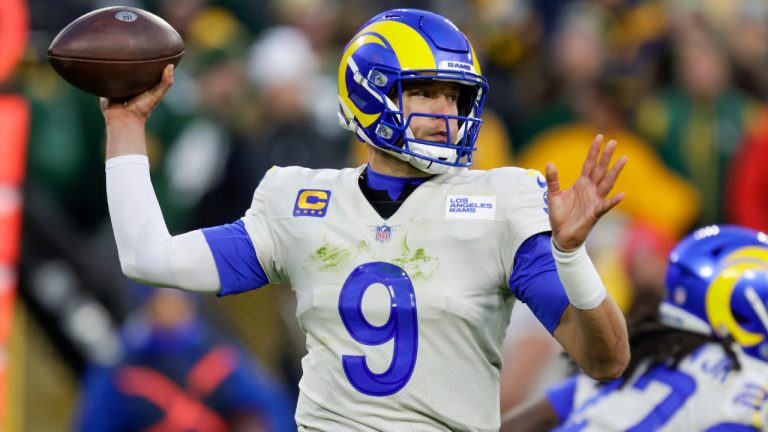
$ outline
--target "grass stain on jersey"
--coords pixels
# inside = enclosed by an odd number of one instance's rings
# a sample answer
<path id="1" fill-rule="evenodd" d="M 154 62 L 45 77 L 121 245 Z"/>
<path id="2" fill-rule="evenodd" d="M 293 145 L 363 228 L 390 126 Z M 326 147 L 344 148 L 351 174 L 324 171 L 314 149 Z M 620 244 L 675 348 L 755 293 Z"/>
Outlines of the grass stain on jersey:
<path id="1" fill-rule="evenodd" d="M 357 245 L 350 247 L 346 247 L 340 244 L 327 242 L 318 248 L 308 259 L 310 263 L 319 263 L 320 265 L 317 270 L 322 271 L 327 271 L 336 269 L 340 266 L 358 255 L 362 252 L 367 250 L 371 247 L 367 241 L 360 241 Z"/>
<path id="2" fill-rule="evenodd" d="M 392 263 L 404 269 L 411 279 L 416 280 L 429 280 L 435 273 L 439 266 L 438 258 L 427 255 L 424 248 L 417 248 L 412 252 L 406 241 L 403 241 L 402 248 L 402 252 L 401 256 L 392 260 Z"/>

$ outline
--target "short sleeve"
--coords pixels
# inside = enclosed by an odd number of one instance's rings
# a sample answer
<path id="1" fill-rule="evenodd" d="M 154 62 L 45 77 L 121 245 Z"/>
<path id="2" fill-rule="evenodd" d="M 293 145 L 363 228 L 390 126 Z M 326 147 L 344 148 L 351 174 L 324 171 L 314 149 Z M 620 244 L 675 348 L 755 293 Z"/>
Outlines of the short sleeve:
<path id="1" fill-rule="evenodd" d="M 526 304 L 548 331 L 552 333 L 558 325 L 562 315 L 569 303 L 565 290 L 559 278 L 551 249 L 551 234 L 547 232 L 534 235 L 529 238 L 518 248 L 509 280 L 509 288 L 518 299 Z"/>
<path id="2" fill-rule="evenodd" d="M 511 241 L 513 249 L 517 248 L 528 238 L 537 233 L 551 230 L 548 213 L 548 201 L 546 181 L 541 173 L 535 170 L 528 170 L 519 175 L 513 199 L 514 203 L 512 208 L 508 210 L 507 217 L 513 229 Z"/>
<path id="3" fill-rule="evenodd" d="M 511 272 L 517 251 L 526 240 L 536 234 L 551 231 L 549 221 L 546 182 L 541 174 L 535 170 L 529 170 L 515 169 L 510 177 L 506 175 L 496 180 L 498 190 L 509 190 L 509 197 L 504 199 L 504 206 L 499 208 L 503 211 L 503 220 L 506 226 L 505 233 L 501 250 L 502 254 L 503 264 L 507 272 Z M 498 184 L 499 180 L 503 184 Z"/>
<path id="4" fill-rule="evenodd" d="M 218 270 L 221 288 L 219 296 L 235 294 L 258 288 L 270 282 L 259 261 L 253 243 L 244 226 L 244 222 L 240 220 L 232 224 L 203 229 L 202 231 L 211 250 Z"/>
<path id="5" fill-rule="evenodd" d="M 242 219 L 244 227 L 250 238 L 254 248 L 258 253 L 258 261 L 271 283 L 278 283 L 283 280 L 282 273 L 282 254 L 277 242 L 272 221 L 270 202 L 278 200 L 275 194 L 280 195 L 280 190 L 274 190 L 278 185 L 274 185 L 274 179 L 280 168 L 273 166 L 266 174 L 255 191 L 251 206 Z"/>

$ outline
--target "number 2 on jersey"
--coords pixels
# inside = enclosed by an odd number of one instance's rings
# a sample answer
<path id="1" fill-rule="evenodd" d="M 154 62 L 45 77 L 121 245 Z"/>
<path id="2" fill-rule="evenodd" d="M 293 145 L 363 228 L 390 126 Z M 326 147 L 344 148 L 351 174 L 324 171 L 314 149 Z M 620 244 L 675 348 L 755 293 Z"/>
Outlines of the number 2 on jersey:
<path id="1" fill-rule="evenodd" d="M 403 388 L 409 380 L 415 366 L 418 347 L 418 328 L 415 293 L 411 280 L 403 269 L 393 264 L 382 262 L 374 262 L 361 265 L 354 269 L 345 282 L 341 290 L 338 307 L 343 324 L 354 340 L 368 346 L 379 346 L 394 339 L 392 360 L 388 368 L 382 373 L 371 372 L 363 355 L 342 355 L 342 364 L 346 375 L 353 387 L 364 394 L 372 396 L 386 396 L 394 394 Z M 377 283 L 385 286 L 390 296 L 390 314 L 387 322 L 380 326 L 375 326 L 369 323 L 362 312 L 362 303 L 363 297 L 368 288 Z"/>

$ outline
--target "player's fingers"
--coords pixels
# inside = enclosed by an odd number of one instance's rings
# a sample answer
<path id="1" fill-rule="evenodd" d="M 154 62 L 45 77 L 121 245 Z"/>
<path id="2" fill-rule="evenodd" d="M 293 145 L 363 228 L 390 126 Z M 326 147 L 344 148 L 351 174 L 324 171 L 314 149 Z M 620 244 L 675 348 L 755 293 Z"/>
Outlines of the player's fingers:
<path id="1" fill-rule="evenodd" d="M 593 181 L 598 182 L 602 180 L 609 168 L 610 161 L 617 145 L 617 142 L 614 140 L 609 140 L 606 146 L 601 153 L 597 164 L 590 177 Z"/>
<path id="2" fill-rule="evenodd" d="M 163 74 L 160 81 L 152 90 L 153 93 L 161 98 L 170 88 L 173 84 L 174 79 L 173 74 L 174 67 L 173 64 L 169 64 L 163 69 Z"/>
<path id="3" fill-rule="evenodd" d="M 617 205 L 625 198 L 625 192 L 620 192 L 613 196 L 607 200 L 599 211 L 597 217 L 600 218 L 612 209 Z"/>
<path id="4" fill-rule="evenodd" d="M 169 64 L 164 69 L 160 82 L 150 89 L 134 98 L 126 104 L 136 108 L 135 109 L 143 116 L 149 116 L 151 112 L 159 103 L 173 83 L 173 65 Z"/>
<path id="5" fill-rule="evenodd" d="M 552 163 L 546 163 L 545 174 L 547 184 L 548 194 L 550 196 L 554 196 L 560 192 L 559 177 L 555 165 Z"/>
<path id="6" fill-rule="evenodd" d="M 169 86 L 173 84 L 174 77 L 173 73 L 176 67 L 172 64 L 168 64 L 164 69 L 162 79 L 165 80 L 169 81 Z"/>
<path id="7" fill-rule="evenodd" d="M 606 196 L 611 190 L 614 186 L 620 174 L 626 165 L 628 161 L 628 156 L 622 155 L 616 162 L 606 175 L 598 185 L 598 192 L 600 196 Z"/>
<path id="8" fill-rule="evenodd" d="M 596 163 L 603 137 L 600 133 L 594 139 L 591 145 L 584 163 L 582 169 L 581 175 L 588 177 L 590 176 L 594 167 Z"/>

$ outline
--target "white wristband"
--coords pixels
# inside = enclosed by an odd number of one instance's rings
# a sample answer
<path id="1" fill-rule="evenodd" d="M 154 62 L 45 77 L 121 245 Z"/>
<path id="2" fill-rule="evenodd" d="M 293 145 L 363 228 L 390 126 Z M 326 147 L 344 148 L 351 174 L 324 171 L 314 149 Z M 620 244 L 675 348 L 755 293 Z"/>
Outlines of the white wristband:
<path id="1" fill-rule="evenodd" d="M 606 297 L 606 290 L 592 262 L 583 245 L 571 252 L 566 252 L 559 250 L 552 239 L 552 251 L 559 277 L 565 289 L 568 299 L 573 306 L 579 309 L 591 309 L 597 307 Z"/>

